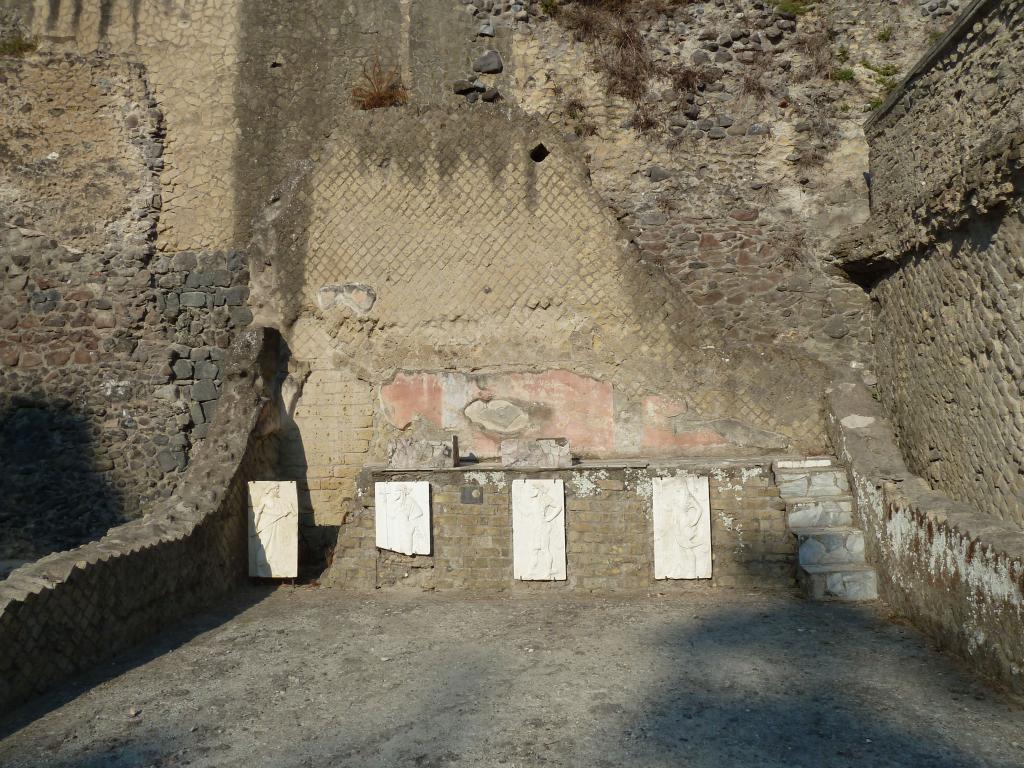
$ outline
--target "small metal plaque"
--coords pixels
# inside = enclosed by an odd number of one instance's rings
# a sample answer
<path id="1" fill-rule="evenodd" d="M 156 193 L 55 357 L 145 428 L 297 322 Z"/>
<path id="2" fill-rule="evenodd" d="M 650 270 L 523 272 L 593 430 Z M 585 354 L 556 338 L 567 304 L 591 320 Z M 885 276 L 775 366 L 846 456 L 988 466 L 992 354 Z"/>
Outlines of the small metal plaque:
<path id="1" fill-rule="evenodd" d="M 482 504 L 483 500 L 483 488 L 476 485 L 467 485 L 461 487 L 461 504 Z"/>

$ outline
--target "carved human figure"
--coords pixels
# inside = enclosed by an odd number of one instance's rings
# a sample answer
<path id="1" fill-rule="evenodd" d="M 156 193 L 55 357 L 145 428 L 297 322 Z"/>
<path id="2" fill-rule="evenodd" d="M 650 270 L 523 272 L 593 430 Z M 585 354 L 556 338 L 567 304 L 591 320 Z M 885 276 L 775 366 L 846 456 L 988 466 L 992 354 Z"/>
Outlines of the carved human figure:
<path id="1" fill-rule="evenodd" d="M 678 513 L 670 517 L 670 524 L 667 531 L 674 547 L 678 549 L 681 567 L 684 572 L 688 573 L 696 571 L 696 553 L 704 544 L 699 526 L 701 522 L 703 511 L 699 501 L 687 486 L 683 493 Z"/>
<path id="2" fill-rule="evenodd" d="M 266 577 L 293 577 L 297 575 L 297 521 L 298 517 L 297 498 L 294 483 L 262 481 L 250 483 L 252 506 L 250 526 L 250 575 Z"/>
<path id="3" fill-rule="evenodd" d="M 390 486 L 387 491 L 388 507 L 390 518 L 389 522 L 398 524 L 392 532 L 392 542 L 398 544 L 400 551 L 414 553 L 427 549 L 426 544 L 423 540 L 423 527 L 420 522 L 424 517 L 426 512 L 417 501 L 409 486 L 405 484 L 397 483 Z"/>
<path id="4" fill-rule="evenodd" d="M 654 479 L 654 533 L 655 577 L 673 579 L 710 578 L 712 565 L 710 530 L 710 511 L 707 477 L 681 476 Z"/>
<path id="5" fill-rule="evenodd" d="M 564 505 L 564 486 L 562 480 L 546 480 L 518 479 L 512 483 L 513 552 L 513 568 L 514 578 L 522 580 L 564 580 L 566 576 L 565 528 Z"/>
<path id="6" fill-rule="evenodd" d="M 530 511 L 536 517 L 535 524 L 530 529 L 533 535 L 530 547 L 533 554 L 531 573 L 540 575 L 544 578 L 554 578 L 556 574 L 553 546 L 555 535 L 562 535 L 562 527 L 555 524 L 562 512 L 562 506 L 551 495 L 551 488 L 543 486 L 533 485 L 528 488 L 528 497 L 535 502 Z"/>
<path id="7" fill-rule="evenodd" d="M 408 555 L 421 554 L 430 554 L 430 499 L 429 482 L 384 482 L 375 484 L 376 514 L 376 543 L 379 548 L 403 553 Z"/>

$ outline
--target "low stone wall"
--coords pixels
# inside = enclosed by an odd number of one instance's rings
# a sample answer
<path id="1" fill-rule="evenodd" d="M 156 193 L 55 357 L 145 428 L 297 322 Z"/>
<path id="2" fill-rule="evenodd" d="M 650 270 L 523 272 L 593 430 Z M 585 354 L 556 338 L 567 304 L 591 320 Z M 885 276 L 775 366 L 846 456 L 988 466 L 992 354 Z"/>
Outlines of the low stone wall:
<path id="1" fill-rule="evenodd" d="M 443 470 L 403 471 L 368 468 L 359 475 L 357 496 L 341 526 L 333 563 L 324 580 L 331 586 L 358 589 L 410 586 L 426 589 L 476 589 L 490 591 L 553 589 L 579 589 L 600 592 L 608 591 L 685 588 L 690 582 L 653 579 L 652 479 L 681 472 L 709 476 L 713 558 L 713 585 L 792 585 L 795 573 L 795 539 L 788 533 L 784 505 L 774 484 L 770 459 L 752 462 L 678 462 L 670 464 L 593 463 L 562 470 L 514 470 L 485 465 Z M 563 582 L 518 582 L 513 579 L 512 554 L 511 481 L 518 478 L 563 479 L 566 497 L 567 580 Z M 375 548 L 374 482 L 419 480 L 431 483 L 433 548 L 431 556 L 407 556 Z"/>
<path id="2" fill-rule="evenodd" d="M 278 348 L 276 332 L 255 328 L 239 335 L 224 363 L 225 386 L 211 436 L 202 444 L 173 497 L 156 505 L 143 519 L 114 528 L 100 540 L 69 551 L 57 553 L 15 570 L 0 586 L 0 712 L 158 631 L 161 627 L 201 607 L 236 585 L 247 573 L 246 481 L 271 475 L 276 464 L 275 414 L 266 395 L 275 375 Z"/>
<path id="3" fill-rule="evenodd" d="M 837 454 L 850 468 L 857 517 L 865 533 L 867 559 L 878 566 L 880 593 L 892 607 L 930 634 L 939 645 L 969 660 L 977 670 L 1021 693 L 1024 688 L 1024 531 L 932 490 L 924 480 L 906 469 L 892 429 L 865 386 L 850 381 L 835 384 L 829 395 L 829 423 Z"/>

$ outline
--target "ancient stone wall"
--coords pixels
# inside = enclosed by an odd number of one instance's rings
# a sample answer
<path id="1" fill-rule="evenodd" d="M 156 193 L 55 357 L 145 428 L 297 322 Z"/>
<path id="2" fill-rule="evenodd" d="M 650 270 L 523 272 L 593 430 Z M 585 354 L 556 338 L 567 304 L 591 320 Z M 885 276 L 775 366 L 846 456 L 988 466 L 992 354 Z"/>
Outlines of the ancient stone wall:
<path id="1" fill-rule="evenodd" d="M 520 106 L 531 71 L 518 72 L 513 38 L 541 20 L 536 6 L 491 36 L 480 33 L 480 20 L 442 0 L 348 4 L 309 0 L 299 4 L 240 1 L 106 3 L 96 7 L 69 2 L 13 1 L 45 51 L 110 51 L 140 64 L 162 117 L 159 175 L 161 209 L 155 224 L 153 282 L 156 317 L 177 310 L 165 380 L 154 383 L 154 392 L 178 397 L 175 420 L 190 442 L 206 430 L 209 367 L 233 326 L 244 325 L 250 309 L 260 321 L 281 327 L 290 349 L 292 405 L 282 475 L 308 482 L 305 512 L 310 543 L 321 547 L 341 513 L 336 502 L 353 497 L 355 471 L 382 457 L 389 439 L 401 433 L 427 437 L 455 433 L 474 458 L 493 457 L 501 436 L 568 436 L 581 457 L 762 455 L 767 452 L 816 453 L 826 450 L 821 394 L 826 370 L 797 345 L 761 346 L 770 336 L 745 335 L 742 343 L 726 343 L 734 298 L 749 309 L 751 296 L 772 297 L 781 319 L 791 310 L 815 316 L 816 338 L 828 318 L 859 314 L 843 300 L 806 304 L 799 289 L 783 292 L 766 241 L 774 236 L 740 197 L 721 227 L 687 222 L 678 244 L 687 254 L 701 231 L 720 244 L 717 277 L 690 292 L 636 248 L 590 180 L 578 146 Z M 408 90 L 407 105 L 369 112 L 358 109 L 350 93 L 379 58 L 385 70 L 395 66 Z M 763 147 L 756 135 L 729 137 L 748 149 L 713 184 L 719 200 L 747 178 L 744 163 Z M 474 74 L 473 61 L 490 48 L 504 60 L 500 73 Z M 473 100 L 457 93 L 458 82 L 478 77 L 494 98 Z M 338 389 L 339 403 L 302 390 L 320 381 Z M 745 309 L 738 318 L 748 330 L 763 323 Z M 701 311 L 701 303 L 713 295 L 723 313 Z M 210 360 L 193 359 L 193 350 L 209 348 Z M 173 450 L 163 456 L 168 466 L 185 454 Z"/>
<path id="2" fill-rule="evenodd" d="M 383 459 L 388 440 L 401 433 L 430 438 L 457 433 L 465 454 L 478 459 L 494 457 L 501 436 L 568 436 L 580 456 L 756 455 L 768 451 L 818 452 L 825 449 L 820 396 L 825 371 L 802 354 L 718 347 L 715 327 L 658 267 L 638 259 L 605 203 L 594 191 L 577 150 L 546 123 L 523 114 L 516 102 L 508 27 L 490 37 L 477 37 L 478 22 L 443 3 L 375 4 L 361 10 L 310 0 L 300 18 L 283 5 L 265 3 L 242 16 L 243 51 L 273 51 L 273 58 L 243 58 L 239 82 L 238 231 L 251 249 L 253 310 L 257 317 L 282 325 L 291 353 L 295 412 L 281 474 L 308 484 L 303 500 L 306 541 L 315 547 L 331 538 L 360 466 Z M 407 106 L 369 111 L 357 110 L 348 91 L 377 56 L 400 70 L 410 93 Z M 455 81 L 471 78 L 474 58 L 489 48 L 503 56 L 503 72 L 478 77 L 505 97 L 493 103 L 456 94 Z M 308 39 L 320 35 L 326 64 L 314 66 L 307 54 Z"/>
<path id="3" fill-rule="evenodd" d="M 247 480 L 271 478 L 276 470 L 277 403 L 272 399 L 279 353 L 277 333 L 255 328 L 240 335 L 225 361 L 225 392 L 221 398 L 217 429 L 198 451 L 173 498 L 150 504 L 146 518 L 113 528 L 102 539 L 21 567 L 0 583 L 0 712 L 61 680 L 153 634 L 168 624 L 206 605 L 238 584 L 247 571 Z"/>
<path id="4" fill-rule="evenodd" d="M 688 463 L 674 467 L 638 465 L 579 466 L 570 470 L 518 471 L 493 466 L 413 472 L 366 469 L 360 476 L 358 500 L 342 521 L 339 545 L 325 580 L 329 585 L 352 589 L 407 587 L 430 589 L 478 589 L 490 591 L 553 589 L 577 589 L 599 591 L 686 589 L 688 581 L 654 580 L 653 562 L 652 479 L 682 472 L 710 477 L 713 566 L 712 583 L 721 586 L 755 585 L 783 586 L 793 583 L 796 545 L 786 526 L 785 510 L 767 463 Z M 527 477 L 563 479 L 566 494 L 567 582 L 524 582 L 513 580 L 512 555 L 511 480 Z M 409 556 L 376 549 L 374 537 L 374 481 L 427 481 L 431 484 L 433 548 L 430 556 Z"/>
<path id="5" fill-rule="evenodd" d="M 1024 525 L 1024 411 L 1021 407 L 1024 377 L 1024 319 L 1020 309 L 1024 294 L 1024 215 L 1019 202 L 997 216 L 974 220 L 923 258 L 913 258 L 877 286 L 879 336 L 877 355 L 880 391 L 898 427 L 899 440 L 910 467 L 952 497 L 969 502 L 983 512 L 1010 523 Z"/>
<path id="6" fill-rule="evenodd" d="M 1024 452 L 1024 413 L 1021 409 L 1024 325 L 1021 308 L 1024 244 L 1021 201 L 1024 95 L 1021 91 L 1024 2 L 975 2 L 921 61 L 865 127 L 871 148 L 872 218 L 837 250 L 837 263 L 872 292 L 877 366 L 854 380 L 837 382 L 830 396 L 830 429 L 838 456 L 850 466 L 859 522 L 865 529 L 868 559 L 878 565 L 881 593 L 892 606 L 984 672 L 1021 691 L 1024 650 L 1020 628 L 1024 612 Z"/>
<path id="7" fill-rule="evenodd" d="M 169 495 L 194 443 L 206 434 L 221 380 L 218 365 L 236 330 L 248 324 L 246 262 L 239 254 L 207 254 L 201 267 L 194 253 L 155 256 L 154 241 L 163 201 L 159 177 L 165 125 L 142 68 L 113 55 L 30 54 L 1 59 L 0 116 L 0 219 L 0 433 L 5 466 L 17 468 L 0 478 L 0 522 L 7 532 L 0 553 L 7 566 L 96 538 L 113 524 L 136 516 L 147 503 Z"/>
<path id="8" fill-rule="evenodd" d="M 562 3 L 551 21 L 535 24 L 513 37 L 517 94 L 524 108 L 567 133 L 586 158 L 596 188 L 630 232 L 638 257 L 660 265 L 710 332 L 706 342 L 730 350 L 743 343 L 771 344 L 830 364 L 870 358 L 870 304 L 862 292 L 823 262 L 831 241 L 867 217 L 867 149 L 861 128 L 863 112 L 877 98 L 883 73 L 904 72 L 922 49 L 928 26 L 908 5 L 820 1 L 800 16 L 761 0 L 724 3 L 646 4 L 639 1 L 624 5 L 635 10 L 636 33 L 645 43 L 652 70 L 646 94 L 635 102 L 610 94 L 601 66 L 613 47 L 589 41 L 591 33 L 571 21 L 585 4 Z"/>
<path id="9" fill-rule="evenodd" d="M 852 379 L 835 383 L 829 396 L 829 424 L 838 457 L 849 467 L 858 526 L 864 530 L 867 560 L 878 567 L 879 592 L 889 606 L 928 633 L 938 645 L 967 659 L 975 669 L 1021 693 L 1024 689 L 1024 534 L 1018 526 L 1001 523 L 988 514 L 929 488 L 928 483 L 908 470 L 883 409 L 864 385 Z"/>
<path id="10" fill-rule="evenodd" d="M 1020 384 L 1024 367 L 1024 321 L 1020 310 L 1024 255 L 1021 194 L 1021 147 L 1024 142 L 1024 95 L 1019 86 L 1024 70 L 1020 31 L 1024 23 L 1024 4 L 1018 2 L 978 3 L 932 51 L 866 129 L 871 146 L 872 216 L 868 231 L 840 254 L 847 269 L 871 288 L 875 306 L 876 361 L 880 396 L 891 414 L 909 467 L 941 490 L 991 516 L 1018 525 L 1024 523 L 1024 425 Z"/>

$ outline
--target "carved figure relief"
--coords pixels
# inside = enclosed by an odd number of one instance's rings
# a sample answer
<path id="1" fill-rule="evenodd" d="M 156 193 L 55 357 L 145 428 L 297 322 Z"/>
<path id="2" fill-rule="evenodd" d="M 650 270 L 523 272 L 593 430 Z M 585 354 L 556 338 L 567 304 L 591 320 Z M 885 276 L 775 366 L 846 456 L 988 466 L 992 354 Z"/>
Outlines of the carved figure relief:
<path id="1" fill-rule="evenodd" d="M 563 480 L 513 480 L 512 487 L 513 540 L 513 577 L 520 580 L 566 580 L 565 508 Z"/>
<path id="2" fill-rule="evenodd" d="M 298 503 L 296 482 L 290 481 L 257 481 L 248 483 L 250 504 L 248 520 L 249 538 L 249 575 L 254 577 L 297 578 L 298 540 Z"/>
<path id="3" fill-rule="evenodd" d="M 710 578 L 712 574 L 712 561 L 709 486 L 708 477 L 680 476 L 653 479 L 654 559 L 655 579 L 691 579 Z"/>
<path id="4" fill-rule="evenodd" d="M 431 537 L 430 532 L 430 482 L 384 482 L 375 484 L 376 547 L 409 555 L 418 554 L 430 554 Z"/>

